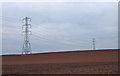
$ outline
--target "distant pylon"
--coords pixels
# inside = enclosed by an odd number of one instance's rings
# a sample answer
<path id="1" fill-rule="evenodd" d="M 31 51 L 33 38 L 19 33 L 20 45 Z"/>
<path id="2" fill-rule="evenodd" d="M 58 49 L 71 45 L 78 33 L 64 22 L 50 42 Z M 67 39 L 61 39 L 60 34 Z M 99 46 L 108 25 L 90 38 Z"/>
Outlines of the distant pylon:
<path id="1" fill-rule="evenodd" d="M 26 17 L 23 19 L 24 25 L 23 24 L 22 28 L 24 31 L 23 30 L 24 34 L 24 41 L 22 50 L 22 54 L 31 54 L 32 53 L 31 48 L 30 41 L 29 40 L 29 36 L 31 32 L 29 29 L 30 27 L 31 29 L 31 24 L 28 23 L 31 22 L 31 18 Z"/>
<path id="2" fill-rule="evenodd" d="M 95 38 L 93 38 L 93 50 L 96 50 L 95 42 Z"/>

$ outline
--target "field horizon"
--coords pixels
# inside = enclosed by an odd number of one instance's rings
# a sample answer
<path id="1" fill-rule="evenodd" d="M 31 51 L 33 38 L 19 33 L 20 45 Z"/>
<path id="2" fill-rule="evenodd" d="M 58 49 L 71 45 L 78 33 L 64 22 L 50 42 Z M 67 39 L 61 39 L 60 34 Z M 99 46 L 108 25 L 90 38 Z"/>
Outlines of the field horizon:
<path id="1" fill-rule="evenodd" d="M 109 49 L 107 50 L 100 50 L 76 51 L 59 52 L 49 53 L 40 53 L 36 54 L 20 55 L 3 55 L 2 58 L 2 62 L 3 68 L 2 66 L 3 74 L 117 74 L 118 72 L 118 53 L 119 49 Z"/>

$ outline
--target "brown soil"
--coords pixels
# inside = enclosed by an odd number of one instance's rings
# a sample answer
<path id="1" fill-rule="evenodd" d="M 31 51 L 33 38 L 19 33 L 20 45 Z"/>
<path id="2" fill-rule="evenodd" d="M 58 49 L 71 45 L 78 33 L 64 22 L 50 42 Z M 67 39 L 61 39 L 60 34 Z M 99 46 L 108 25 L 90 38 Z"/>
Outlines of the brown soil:
<path id="1" fill-rule="evenodd" d="M 2 61 L 3 65 L 2 66 L 3 74 L 117 74 L 118 68 L 118 50 L 92 50 L 90 51 L 74 51 L 64 52 L 46 53 L 35 54 L 27 55 L 3 55 L 2 57 Z"/>

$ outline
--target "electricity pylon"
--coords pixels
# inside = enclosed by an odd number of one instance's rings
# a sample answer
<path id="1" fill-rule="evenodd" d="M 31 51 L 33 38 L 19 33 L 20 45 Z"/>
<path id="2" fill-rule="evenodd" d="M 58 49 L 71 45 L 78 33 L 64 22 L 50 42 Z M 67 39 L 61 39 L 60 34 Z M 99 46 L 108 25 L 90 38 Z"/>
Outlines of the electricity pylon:
<path id="1" fill-rule="evenodd" d="M 96 49 L 95 44 L 95 38 L 93 38 L 93 50 L 95 50 Z"/>
<path id="2" fill-rule="evenodd" d="M 25 17 L 23 20 L 24 26 L 23 24 L 22 28 L 24 31 L 23 30 L 24 34 L 24 41 L 22 50 L 22 54 L 31 54 L 32 53 L 31 48 L 31 47 L 29 39 L 29 34 L 30 36 L 31 32 L 29 29 L 31 28 L 31 24 L 28 23 L 31 22 L 31 18 Z"/>

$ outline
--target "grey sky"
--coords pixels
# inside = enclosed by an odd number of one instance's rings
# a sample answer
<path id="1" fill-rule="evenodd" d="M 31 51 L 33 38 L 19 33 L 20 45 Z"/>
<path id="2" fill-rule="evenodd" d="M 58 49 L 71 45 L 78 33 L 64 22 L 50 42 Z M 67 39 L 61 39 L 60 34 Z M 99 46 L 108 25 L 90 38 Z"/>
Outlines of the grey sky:
<path id="1" fill-rule="evenodd" d="M 2 6 L 3 12 L 3 19 L 2 17 L 3 23 L 3 54 L 21 53 L 22 49 L 23 39 L 24 34 L 22 34 L 22 28 L 21 30 L 22 25 L 23 25 L 21 20 L 26 16 L 32 18 L 32 23 L 31 21 L 32 26 L 32 30 L 33 34 L 30 37 L 30 39 L 32 47 L 32 51 L 35 52 L 61 51 L 66 50 L 86 49 L 92 49 L 92 38 L 96 38 L 96 48 L 100 49 L 107 48 L 117 48 L 117 44 L 118 24 L 117 20 L 118 15 L 117 8 L 118 10 L 117 3 L 109 2 L 39 2 L 35 3 L 35 2 L 30 3 L 26 2 L 27 3 L 3 3 L 3 8 Z"/>

